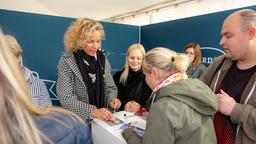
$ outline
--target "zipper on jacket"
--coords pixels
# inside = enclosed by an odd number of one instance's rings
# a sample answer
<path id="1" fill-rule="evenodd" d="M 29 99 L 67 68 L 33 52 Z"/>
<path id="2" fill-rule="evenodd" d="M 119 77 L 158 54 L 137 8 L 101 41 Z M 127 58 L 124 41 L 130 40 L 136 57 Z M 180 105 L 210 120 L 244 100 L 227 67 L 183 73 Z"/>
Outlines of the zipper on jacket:
<path id="1" fill-rule="evenodd" d="M 244 104 L 247 104 L 249 99 L 250 99 L 256 86 L 256 81 L 255 81 L 253 86 L 249 94 L 248 95 L 248 96 L 245 101 Z M 238 124 L 236 132 L 236 138 L 237 138 L 239 130 L 240 130 L 240 126 Z"/>

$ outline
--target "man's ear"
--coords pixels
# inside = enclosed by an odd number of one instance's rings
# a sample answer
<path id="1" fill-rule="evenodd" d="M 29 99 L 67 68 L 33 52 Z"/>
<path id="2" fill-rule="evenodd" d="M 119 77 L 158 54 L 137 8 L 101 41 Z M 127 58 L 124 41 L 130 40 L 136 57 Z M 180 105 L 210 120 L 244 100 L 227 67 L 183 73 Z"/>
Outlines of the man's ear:
<path id="1" fill-rule="evenodd" d="M 249 33 L 249 39 L 251 40 L 256 38 L 256 26 L 251 26 L 248 31 Z"/>

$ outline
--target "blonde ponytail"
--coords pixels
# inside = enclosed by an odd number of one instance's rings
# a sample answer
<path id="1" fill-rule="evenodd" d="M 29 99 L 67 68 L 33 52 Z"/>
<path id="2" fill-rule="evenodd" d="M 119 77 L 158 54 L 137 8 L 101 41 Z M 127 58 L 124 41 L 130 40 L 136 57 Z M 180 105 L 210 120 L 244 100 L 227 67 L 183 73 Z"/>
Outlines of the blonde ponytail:
<path id="1" fill-rule="evenodd" d="M 173 57 L 173 64 L 175 69 L 182 73 L 185 73 L 187 70 L 189 65 L 189 61 L 187 56 L 182 54 L 183 55 L 177 55 Z"/>
<path id="2" fill-rule="evenodd" d="M 186 72 L 187 69 L 189 65 L 189 61 L 187 56 L 185 55 L 177 55 L 177 53 L 167 48 L 158 47 L 151 50 L 147 53 L 146 54 L 142 63 L 143 71 L 148 71 L 154 68 L 157 68 L 161 70 L 166 72 L 177 71 L 182 73 Z"/>

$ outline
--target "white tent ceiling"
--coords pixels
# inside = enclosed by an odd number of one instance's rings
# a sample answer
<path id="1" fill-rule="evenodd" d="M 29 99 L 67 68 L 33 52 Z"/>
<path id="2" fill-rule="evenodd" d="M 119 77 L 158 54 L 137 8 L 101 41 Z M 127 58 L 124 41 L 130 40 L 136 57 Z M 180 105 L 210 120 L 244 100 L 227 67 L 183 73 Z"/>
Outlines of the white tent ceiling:
<path id="1" fill-rule="evenodd" d="M 87 17 L 99 20 L 105 19 L 113 16 L 116 15 L 132 11 L 151 5 L 161 2 L 165 1 L 167 0 L 0 0 L 0 8 L 2 9 L 15 10 L 20 11 L 37 13 L 53 15 L 69 17 L 77 18 L 82 17 Z"/>
<path id="2" fill-rule="evenodd" d="M 139 25 L 138 21 L 142 21 L 143 20 L 142 24 L 146 24 L 158 22 L 161 22 L 161 18 L 165 20 L 178 18 L 188 17 L 190 16 L 197 15 L 235 8 L 253 5 L 256 5 L 256 0 L 0 0 L 0 9 L 12 10 L 26 12 L 59 16 L 77 18 L 86 17 L 91 18 L 97 20 L 106 20 L 114 22 Z M 156 15 L 154 18 L 152 12 L 150 17 L 145 20 L 146 14 L 144 18 L 140 17 L 134 20 L 134 16 L 138 14 L 141 16 L 143 13 L 147 14 L 151 10 L 158 11 L 159 9 L 169 7 L 167 6 L 171 6 L 174 8 L 170 11 L 168 11 L 161 15 Z M 118 14 L 122 16 L 117 18 Z M 182 5 L 186 5 L 183 8 Z M 192 5 L 189 8 L 188 5 Z M 126 18 L 130 16 L 131 18 Z M 174 15 L 172 14 L 177 13 Z"/>

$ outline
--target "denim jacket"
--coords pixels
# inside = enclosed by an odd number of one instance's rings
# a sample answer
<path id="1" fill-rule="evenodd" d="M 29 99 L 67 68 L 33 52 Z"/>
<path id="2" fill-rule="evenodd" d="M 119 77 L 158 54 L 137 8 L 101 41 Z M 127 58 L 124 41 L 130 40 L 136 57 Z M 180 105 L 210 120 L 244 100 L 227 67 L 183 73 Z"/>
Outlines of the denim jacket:
<path id="1" fill-rule="evenodd" d="M 54 112 L 44 116 L 34 116 L 34 119 L 38 127 L 41 131 L 49 140 L 55 144 L 93 144 L 91 134 L 90 127 L 84 124 L 72 117 L 67 115 L 68 114 Z M 43 143 L 49 143 L 49 141 L 45 140 L 47 139 L 42 137 Z"/>

